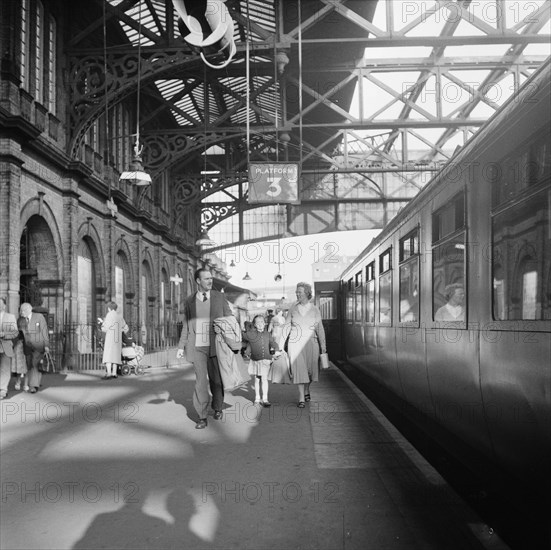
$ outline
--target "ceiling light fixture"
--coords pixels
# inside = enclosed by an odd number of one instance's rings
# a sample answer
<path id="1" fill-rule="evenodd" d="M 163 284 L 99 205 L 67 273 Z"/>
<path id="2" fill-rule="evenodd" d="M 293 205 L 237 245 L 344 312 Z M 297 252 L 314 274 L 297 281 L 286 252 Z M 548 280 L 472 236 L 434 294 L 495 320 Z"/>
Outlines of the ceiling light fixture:
<path id="1" fill-rule="evenodd" d="M 215 246 L 216 243 L 209 237 L 207 230 L 203 227 L 200 235 L 195 244 L 200 247 L 210 247 Z"/>
<path id="2" fill-rule="evenodd" d="M 139 187 L 146 187 L 152 183 L 152 177 L 144 170 L 141 155 L 143 148 L 140 144 L 140 131 L 139 127 L 140 115 L 140 99 L 141 77 L 141 38 L 142 16 L 142 7 L 140 2 L 138 21 L 139 19 L 138 32 L 138 59 L 137 82 L 136 113 L 136 141 L 134 147 L 134 155 L 127 171 L 123 171 L 119 179 L 135 185 Z"/>

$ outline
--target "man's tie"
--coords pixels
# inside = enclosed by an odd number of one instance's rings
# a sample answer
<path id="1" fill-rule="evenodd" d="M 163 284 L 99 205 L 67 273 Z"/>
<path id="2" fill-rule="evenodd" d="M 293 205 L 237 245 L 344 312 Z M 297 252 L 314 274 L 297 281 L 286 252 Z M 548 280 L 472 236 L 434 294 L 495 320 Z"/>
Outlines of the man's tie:
<path id="1" fill-rule="evenodd" d="M 206 301 L 207 301 L 207 295 L 204 291 L 202 294 L 203 298 L 203 302 Z"/>

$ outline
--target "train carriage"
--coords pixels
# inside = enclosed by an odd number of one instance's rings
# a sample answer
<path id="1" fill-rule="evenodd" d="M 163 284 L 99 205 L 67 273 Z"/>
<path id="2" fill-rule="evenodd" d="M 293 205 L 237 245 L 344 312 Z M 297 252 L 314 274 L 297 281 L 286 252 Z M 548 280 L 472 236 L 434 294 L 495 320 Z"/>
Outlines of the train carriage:
<path id="1" fill-rule="evenodd" d="M 550 93 L 551 71 L 549 61 L 537 71 L 369 245 L 341 276 L 342 334 L 347 363 L 366 379 L 373 381 L 438 438 L 474 452 L 501 470 L 545 492 L 551 488 L 551 183 Z"/>

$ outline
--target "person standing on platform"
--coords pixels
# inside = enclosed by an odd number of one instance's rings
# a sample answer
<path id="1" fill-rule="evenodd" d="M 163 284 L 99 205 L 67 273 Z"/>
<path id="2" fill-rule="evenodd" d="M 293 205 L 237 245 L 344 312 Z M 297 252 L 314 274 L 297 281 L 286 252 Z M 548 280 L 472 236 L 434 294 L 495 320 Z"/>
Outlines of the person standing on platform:
<path id="1" fill-rule="evenodd" d="M 40 387 L 42 376 L 41 367 L 45 352 L 49 352 L 49 334 L 47 324 L 43 315 L 39 313 L 33 312 L 31 304 L 27 303 L 23 303 L 20 307 L 20 318 L 18 325 L 23 335 L 23 350 L 26 358 L 27 366 L 27 373 L 25 377 L 25 390 L 27 389 L 32 393 L 36 393 Z"/>
<path id="2" fill-rule="evenodd" d="M 18 336 L 17 322 L 15 316 L 6 311 L 6 300 L 0 296 L 0 399 L 6 398 L 9 383 L 11 375 L 11 370 L 12 360 L 14 353 L 12 340 Z"/>
<path id="3" fill-rule="evenodd" d="M 104 320 L 100 318 L 101 325 L 101 329 L 105 334 L 104 348 L 102 360 L 106 368 L 106 373 L 103 379 L 110 379 L 117 378 L 117 367 L 122 364 L 122 333 L 128 331 L 129 329 L 123 317 L 117 310 L 118 306 L 115 302 L 111 301 L 107 303 L 107 314 Z"/>
<path id="4" fill-rule="evenodd" d="M 252 322 L 253 326 L 250 330 L 243 334 L 243 342 L 247 342 L 249 351 L 245 353 L 250 356 L 249 373 L 255 377 L 255 404 L 262 405 L 266 407 L 272 406 L 268 399 L 269 377 L 271 362 L 274 354 L 279 349 L 278 345 L 270 334 L 266 329 L 266 323 L 263 315 L 258 314 L 254 317 Z M 261 399 L 260 384 L 262 387 L 262 393 L 263 397 Z"/>
<path id="5" fill-rule="evenodd" d="M 296 289 L 297 302 L 288 311 L 280 345 L 280 348 L 285 349 L 285 342 L 288 341 L 287 349 L 291 366 L 293 383 L 298 385 L 299 393 L 298 408 L 305 408 L 305 402 L 310 402 L 310 383 L 318 381 L 319 375 L 319 359 L 320 353 L 326 353 L 326 339 L 320 311 L 311 301 L 312 295 L 312 288 L 310 284 L 303 282 L 298 282 Z"/>
<path id="6" fill-rule="evenodd" d="M 223 417 L 222 411 L 224 392 L 216 352 L 213 320 L 219 317 L 223 317 L 233 315 L 229 304 L 222 293 L 212 289 L 213 283 L 213 276 L 208 268 L 199 268 L 194 275 L 197 286 L 197 291 L 186 299 L 184 306 L 183 325 L 176 357 L 193 363 L 196 378 L 193 399 L 194 406 L 199 417 L 195 429 L 202 429 L 207 427 L 207 416 L 210 399 L 209 388 L 212 395 L 211 405 L 214 411 L 214 419 L 219 420 Z"/>
<path id="7" fill-rule="evenodd" d="M 26 375 L 28 371 L 26 357 L 24 351 L 24 341 L 23 326 L 24 320 L 21 316 L 17 321 L 18 335 L 13 341 L 13 347 L 14 355 L 12 359 L 12 364 L 11 369 L 13 374 L 17 376 L 16 382 L 14 388 L 17 391 L 21 390 L 21 385 L 26 383 Z M 25 385 L 24 387 L 24 391 L 28 391 L 29 387 Z"/>

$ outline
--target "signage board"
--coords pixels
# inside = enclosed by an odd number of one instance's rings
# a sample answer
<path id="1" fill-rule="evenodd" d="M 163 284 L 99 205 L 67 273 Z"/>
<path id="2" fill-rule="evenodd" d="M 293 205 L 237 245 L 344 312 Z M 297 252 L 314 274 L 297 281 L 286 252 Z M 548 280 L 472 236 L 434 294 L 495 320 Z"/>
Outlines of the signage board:
<path id="1" fill-rule="evenodd" d="M 249 177 L 249 194 L 248 201 L 250 204 L 265 203 L 282 203 L 299 204 L 298 193 L 298 187 L 299 167 L 298 163 L 280 162 L 281 163 L 260 162 L 250 164 L 248 173 Z"/>

